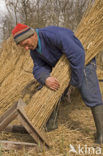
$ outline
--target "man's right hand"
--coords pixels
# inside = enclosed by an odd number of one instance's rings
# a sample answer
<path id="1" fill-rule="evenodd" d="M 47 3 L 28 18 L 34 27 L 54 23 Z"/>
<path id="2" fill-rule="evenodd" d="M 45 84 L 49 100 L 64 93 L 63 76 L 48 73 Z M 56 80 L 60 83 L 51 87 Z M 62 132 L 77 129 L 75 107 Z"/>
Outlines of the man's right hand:
<path id="1" fill-rule="evenodd" d="M 58 89 L 59 89 L 60 85 L 58 81 L 55 77 L 48 77 L 45 82 L 46 86 L 51 89 L 55 91 Z"/>

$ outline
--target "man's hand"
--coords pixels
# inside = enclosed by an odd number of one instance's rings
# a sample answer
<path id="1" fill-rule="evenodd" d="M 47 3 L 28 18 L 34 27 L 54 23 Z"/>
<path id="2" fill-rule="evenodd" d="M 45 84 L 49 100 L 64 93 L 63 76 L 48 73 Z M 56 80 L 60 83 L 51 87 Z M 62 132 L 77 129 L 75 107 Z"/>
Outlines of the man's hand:
<path id="1" fill-rule="evenodd" d="M 58 81 L 55 77 L 48 77 L 45 82 L 46 86 L 50 88 L 51 89 L 56 91 L 60 86 L 59 82 Z"/>

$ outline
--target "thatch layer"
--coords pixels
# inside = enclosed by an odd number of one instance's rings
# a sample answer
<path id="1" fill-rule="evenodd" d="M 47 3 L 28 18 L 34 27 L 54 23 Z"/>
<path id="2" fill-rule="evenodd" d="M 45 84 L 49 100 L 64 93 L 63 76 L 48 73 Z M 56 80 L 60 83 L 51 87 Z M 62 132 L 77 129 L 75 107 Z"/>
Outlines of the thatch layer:
<path id="1" fill-rule="evenodd" d="M 32 63 L 28 50 L 27 52 L 20 48 L 16 46 L 14 42 L 13 41 L 12 37 L 11 37 L 4 43 L 2 51 L 0 58 L 0 109 L 0 114 L 1 114 L 9 108 L 14 103 L 18 101 L 18 98 L 21 98 L 29 100 L 31 97 L 30 93 L 27 91 L 30 91 L 30 88 L 33 92 L 34 91 L 37 85 L 36 84 L 35 86 L 36 82 L 33 77 L 32 73 L 32 69 L 33 63 Z M 35 81 L 34 88 L 31 88 L 30 83 L 31 85 L 31 81 Z"/>
<path id="2" fill-rule="evenodd" d="M 86 55 L 86 59 L 85 63 L 87 64 L 87 62 L 88 62 L 99 53 L 103 51 L 103 0 L 95 0 L 95 2 L 92 8 L 91 9 L 89 8 L 83 17 L 79 25 L 78 26 L 78 27 L 75 34 L 76 34 L 76 35 L 81 41 L 87 54 Z"/>

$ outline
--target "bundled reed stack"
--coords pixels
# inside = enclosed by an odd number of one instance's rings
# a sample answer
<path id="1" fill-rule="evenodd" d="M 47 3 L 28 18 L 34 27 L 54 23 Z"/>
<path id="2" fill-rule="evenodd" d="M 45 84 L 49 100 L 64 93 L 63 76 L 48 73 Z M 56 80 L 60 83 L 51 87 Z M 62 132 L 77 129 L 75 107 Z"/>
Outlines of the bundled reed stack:
<path id="1" fill-rule="evenodd" d="M 77 29 L 75 35 L 76 33 L 76 35 L 81 41 L 84 47 L 86 53 L 86 57 L 85 64 L 87 64 L 87 62 L 88 62 L 99 53 L 103 51 L 103 1 L 101 0 L 95 0 L 95 2 L 93 6 L 90 10 L 88 9 L 81 21 Z"/>
<path id="2" fill-rule="evenodd" d="M 44 126 L 51 114 L 58 101 L 65 89 L 68 85 L 70 78 L 70 70 L 69 63 L 65 56 L 62 56 L 61 58 L 53 70 L 51 74 L 53 76 L 57 78 L 60 84 L 60 89 L 56 91 L 57 92 L 51 90 L 46 87 L 44 87 L 33 96 L 27 107 L 26 105 L 26 110 L 25 108 L 28 117 L 31 121 L 33 125 L 41 129 Z M 96 0 L 93 6 L 84 16 L 79 25 L 75 34 L 80 40 L 82 43 L 85 49 L 86 53 L 86 57 L 85 64 L 88 64 L 90 60 L 96 56 L 97 54 L 103 50 L 103 0 Z"/>
<path id="3" fill-rule="evenodd" d="M 0 57 L 0 115 L 3 113 L 11 106 L 16 102 L 17 102 L 19 98 L 21 98 L 27 103 L 28 103 L 30 98 L 31 98 L 33 93 L 35 93 L 36 87 L 37 89 L 38 84 L 34 79 L 34 78 L 32 74 L 32 70 L 33 64 L 30 56 L 29 51 L 25 51 L 25 50 L 19 47 L 18 48 L 14 42 L 12 37 L 8 38 L 3 44 L 3 45 Z"/>

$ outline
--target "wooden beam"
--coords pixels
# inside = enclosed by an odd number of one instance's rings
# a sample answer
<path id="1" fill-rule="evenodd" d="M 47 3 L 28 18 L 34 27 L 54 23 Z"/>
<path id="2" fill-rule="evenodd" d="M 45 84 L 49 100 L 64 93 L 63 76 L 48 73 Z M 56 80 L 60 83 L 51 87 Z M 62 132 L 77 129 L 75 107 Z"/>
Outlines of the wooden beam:
<path id="1" fill-rule="evenodd" d="M 17 142 L 4 140 L 0 140 L 1 150 L 20 150 L 25 149 L 27 151 L 33 149 L 35 151 L 39 150 L 38 149 L 37 145 L 34 143 L 21 142 Z"/>
<path id="2" fill-rule="evenodd" d="M 43 145 L 44 146 L 45 144 L 47 148 L 48 147 L 49 149 L 50 146 L 48 141 L 46 137 L 46 133 L 42 131 L 41 131 L 37 128 L 33 126 L 31 122 L 28 118 L 23 107 L 20 107 L 18 110 L 19 113 L 18 116 L 22 124 L 28 132 L 33 138 L 35 142 L 35 143 Z"/>
<path id="3" fill-rule="evenodd" d="M 17 103 L 15 104 L 6 111 L 0 118 L 0 131 L 1 131 L 6 128 L 8 124 L 14 120 L 17 116 L 18 115 L 17 108 Z"/>

